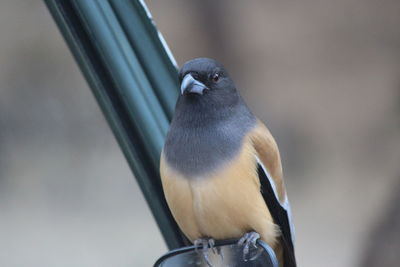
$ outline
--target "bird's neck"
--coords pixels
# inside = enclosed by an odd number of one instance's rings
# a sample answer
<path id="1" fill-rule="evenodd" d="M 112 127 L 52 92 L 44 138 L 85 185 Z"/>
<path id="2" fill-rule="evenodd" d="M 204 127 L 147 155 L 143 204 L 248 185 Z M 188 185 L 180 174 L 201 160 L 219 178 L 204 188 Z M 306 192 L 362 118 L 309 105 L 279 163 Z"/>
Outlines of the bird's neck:
<path id="1" fill-rule="evenodd" d="M 196 95 L 190 96 L 181 96 L 178 100 L 173 121 L 180 125 L 179 126 L 187 128 L 194 128 L 211 126 L 220 122 L 231 119 L 233 114 L 237 113 L 244 103 L 244 102 L 239 95 L 235 94 L 228 98 L 224 98 L 223 105 L 217 96 L 200 96 Z"/>
<path id="2" fill-rule="evenodd" d="M 238 102 L 238 104 L 227 107 L 208 107 L 208 109 L 194 105 L 192 106 L 185 106 L 189 103 L 179 103 L 168 134 L 164 151 L 167 160 L 175 169 L 184 174 L 192 176 L 200 175 L 219 167 L 222 164 L 234 156 L 236 152 L 240 149 L 244 137 L 250 128 L 254 127 L 256 120 L 254 116 L 243 102 Z"/>

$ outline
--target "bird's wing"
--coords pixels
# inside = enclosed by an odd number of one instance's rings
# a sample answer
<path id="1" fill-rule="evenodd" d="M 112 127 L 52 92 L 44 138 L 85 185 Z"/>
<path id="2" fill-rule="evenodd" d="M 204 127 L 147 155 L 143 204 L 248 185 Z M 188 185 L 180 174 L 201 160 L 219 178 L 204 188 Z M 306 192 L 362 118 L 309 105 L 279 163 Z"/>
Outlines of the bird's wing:
<path id="1" fill-rule="evenodd" d="M 261 192 L 265 201 L 276 224 L 280 227 L 281 233 L 281 242 L 283 250 L 284 266 L 287 267 L 294 267 L 296 264 L 294 253 L 294 229 L 291 217 L 291 211 L 282 176 L 282 169 L 279 151 L 276 142 L 267 128 L 261 121 L 258 121 L 256 127 L 252 132 L 250 136 L 257 154 L 258 171 L 261 187 Z"/>

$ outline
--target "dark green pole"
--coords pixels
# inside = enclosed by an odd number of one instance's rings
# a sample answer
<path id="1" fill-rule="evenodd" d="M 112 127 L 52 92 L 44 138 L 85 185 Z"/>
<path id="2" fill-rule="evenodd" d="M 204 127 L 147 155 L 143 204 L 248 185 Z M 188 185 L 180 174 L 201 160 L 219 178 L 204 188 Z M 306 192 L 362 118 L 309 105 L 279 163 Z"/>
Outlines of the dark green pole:
<path id="1" fill-rule="evenodd" d="M 173 58 L 156 28 L 143 1 L 135 0 L 94 0 L 90 1 L 82 0 L 45 0 L 50 11 L 92 90 L 105 116 L 117 139 L 149 205 L 167 244 L 170 249 L 185 245 L 185 239 L 173 219 L 166 204 L 162 190 L 159 175 L 159 157 L 178 94 L 177 73 Z"/>

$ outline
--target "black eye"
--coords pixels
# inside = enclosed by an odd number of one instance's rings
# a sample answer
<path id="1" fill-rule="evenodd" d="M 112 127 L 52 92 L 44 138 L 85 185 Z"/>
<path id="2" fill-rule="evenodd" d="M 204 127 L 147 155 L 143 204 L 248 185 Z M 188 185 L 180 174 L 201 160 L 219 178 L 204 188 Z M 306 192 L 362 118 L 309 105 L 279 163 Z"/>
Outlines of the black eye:
<path id="1" fill-rule="evenodd" d="M 213 82 L 218 82 L 220 77 L 219 73 L 215 73 L 212 78 Z"/>

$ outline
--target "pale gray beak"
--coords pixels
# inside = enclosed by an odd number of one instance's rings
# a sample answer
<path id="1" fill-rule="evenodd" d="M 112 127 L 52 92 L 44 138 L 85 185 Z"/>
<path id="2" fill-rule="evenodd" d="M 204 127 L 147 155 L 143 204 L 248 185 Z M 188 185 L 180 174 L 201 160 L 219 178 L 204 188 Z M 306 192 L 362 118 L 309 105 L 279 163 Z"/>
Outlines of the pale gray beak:
<path id="1" fill-rule="evenodd" d="M 193 93 L 200 94 L 202 95 L 204 90 L 209 89 L 209 88 L 199 81 L 193 78 L 194 77 L 190 74 L 186 74 L 183 79 L 181 85 L 181 93 L 182 95 L 186 93 Z"/>

